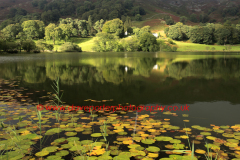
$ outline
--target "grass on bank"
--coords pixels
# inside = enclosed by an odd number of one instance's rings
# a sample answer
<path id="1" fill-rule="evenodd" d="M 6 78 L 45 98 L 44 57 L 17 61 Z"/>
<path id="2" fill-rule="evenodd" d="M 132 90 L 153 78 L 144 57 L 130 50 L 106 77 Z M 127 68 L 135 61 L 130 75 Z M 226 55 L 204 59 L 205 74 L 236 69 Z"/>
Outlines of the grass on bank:
<path id="1" fill-rule="evenodd" d="M 225 47 L 227 46 L 221 45 L 211 45 L 201 44 L 191 43 L 179 41 L 174 41 L 178 46 L 178 50 L 176 51 L 181 52 L 194 52 L 198 51 L 211 52 L 221 52 L 226 51 Z M 231 48 L 229 51 L 240 51 L 240 45 L 231 45 L 230 44 Z M 213 48 L 215 49 L 212 49 Z"/>
<path id="2" fill-rule="evenodd" d="M 92 51 L 91 47 L 92 48 L 94 39 L 93 37 L 81 38 L 76 37 L 72 37 L 66 42 L 72 42 L 76 44 L 82 48 L 82 51 L 87 51 L 91 52 Z M 61 45 L 65 43 L 65 41 L 63 40 L 59 41 L 55 41 L 55 43 L 53 51 L 60 51 L 59 49 Z M 49 44 L 53 44 L 53 42 L 54 41 L 50 40 L 45 41 Z M 34 40 L 34 42 L 36 42 L 39 40 Z"/>

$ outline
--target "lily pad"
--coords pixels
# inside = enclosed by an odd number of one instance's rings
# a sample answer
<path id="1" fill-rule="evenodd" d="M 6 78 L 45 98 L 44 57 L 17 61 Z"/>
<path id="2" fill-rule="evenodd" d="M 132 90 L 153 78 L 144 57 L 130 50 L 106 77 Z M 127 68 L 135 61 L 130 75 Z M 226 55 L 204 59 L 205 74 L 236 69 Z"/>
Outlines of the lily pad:
<path id="1" fill-rule="evenodd" d="M 151 144 L 155 143 L 155 140 L 151 139 L 145 139 L 140 141 L 143 143 L 146 144 Z"/>
<path id="2" fill-rule="evenodd" d="M 91 134 L 91 137 L 101 137 L 102 135 L 102 133 L 95 133 Z"/>
<path id="3" fill-rule="evenodd" d="M 49 151 L 45 150 L 40 151 L 42 152 L 37 152 L 35 155 L 39 157 L 41 157 L 45 156 L 49 154 Z"/>
<path id="4" fill-rule="evenodd" d="M 65 132 L 66 136 L 73 136 L 77 135 L 77 132 L 66 132 L 66 134 Z"/>
<path id="5" fill-rule="evenodd" d="M 69 142 L 73 141 L 77 141 L 81 139 L 78 137 L 70 137 L 66 139 L 68 140 L 67 141 Z"/>
<path id="6" fill-rule="evenodd" d="M 155 137 L 155 140 L 160 141 L 169 141 L 173 139 L 172 137 L 158 136 L 159 137 Z"/>
<path id="7" fill-rule="evenodd" d="M 51 147 L 47 147 L 43 149 L 43 151 L 54 152 L 56 152 L 58 148 L 59 147 L 53 146 L 49 146 Z"/>
<path id="8" fill-rule="evenodd" d="M 70 153 L 66 150 L 62 150 L 56 153 L 57 156 L 62 156 L 60 157 L 68 155 Z"/>
<path id="9" fill-rule="evenodd" d="M 159 152 L 160 150 L 160 148 L 153 146 L 148 146 L 150 147 L 146 148 L 147 151 L 152 152 Z"/>

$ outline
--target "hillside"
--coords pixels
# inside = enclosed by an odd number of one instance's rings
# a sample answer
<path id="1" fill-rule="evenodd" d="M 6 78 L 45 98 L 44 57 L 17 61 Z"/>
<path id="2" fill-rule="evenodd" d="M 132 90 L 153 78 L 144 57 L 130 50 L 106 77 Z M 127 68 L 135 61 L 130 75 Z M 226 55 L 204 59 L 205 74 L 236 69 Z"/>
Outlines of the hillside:
<path id="1" fill-rule="evenodd" d="M 195 14 L 197 20 L 201 19 L 201 14 L 208 16 L 206 20 L 214 22 L 223 22 L 227 20 L 231 20 L 234 22 L 238 22 L 240 13 L 239 10 L 240 1 L 224 0 L 165 0 L 134 0 L 134 6 L 138 5 L 142 7 L 147 11 L 147 15 L 143 16 L 143 20 L 152 19 L 156 19 L 155 15 L 159 13 L 169 14 L 173 18 L 175 22 L 179 21 L 181 16 L 185 16 L 189 19 L 191 19 L 190 15 Z M 39 9 L 39 7 L 33 7 L 32 2 L 37 1 L 41 1 L 39 0 L 0 0 L 0 22 L 7 19 L 7 16 L 12 8 L 21 8 L 25 10 L 29 13 L 43 13 L 45 9 Z M 76 16 L 73 18 L 83 18 L 79 15 L 77 15 L 76 11 L 72 10 L 72 15 L 66 16 L 61 15 L 62 18 Z M 86 0 L 72 0 L 67 2 L 72 2 L 76 6 L 78 6 Z M 57 1 L 51 0 L 47 0 L 43 7 Z M 196 24 L 190 21 L 188 23 L 193 25 Z M 97 2 L 97 0 L 88 0 L 92 2 Z M 195 22 L 198 23 L 200 22 Z"/>

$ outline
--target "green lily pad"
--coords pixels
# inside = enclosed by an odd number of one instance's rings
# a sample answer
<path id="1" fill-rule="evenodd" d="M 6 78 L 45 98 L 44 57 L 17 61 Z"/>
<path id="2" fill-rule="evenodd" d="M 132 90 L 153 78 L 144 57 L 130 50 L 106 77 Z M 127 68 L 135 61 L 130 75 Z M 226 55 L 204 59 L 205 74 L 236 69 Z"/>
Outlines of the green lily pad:
<path id="1" fill-rule="evenodd" d="M 48 160 L 65 160 L 60 157 L 62 156 L 53 155 L 49 156 L 45 159 Z"/>
<path id="2" fill-rule="evenodd" d="M 159 152 L 160 150 L 160 148 L 153 146 L 148 146 L 150 147 L 146 148 L 147 151 L 152 152 Z"/>
<path id="3" fill-rule="evenodd" d="M 225 133 L 221 134 L 225 137 L 230 137 L 228 138 L 233 137 L 236 135 L 232 134 Z"/>
<path id="4" fill-rule="evenodd" d="M 53 134 L 62 132 L 62 129 L 60 128 L 54 128 L 49 130 L 44 134 L 47 135 L 53 135 Z"/>
<path id="5" fill-rule="evenodd" d="M 58 148 L 59 147 L 53 146 L 49 146 L 51 147 L 47 147 L 42 150 L 45 151 L 45 150 L 49 152 L 56 152 Z"/>
<path id="6" fill-rule="evenodd" d="M 70 137 L 66 139 L 68 140 L 67 141 L 69 142 L 73 141 L 77 141 L 81 139 L 78 137 Z"/>
<path id="7" fill-rule="evenodd" d="M 85 147 L 83 146 L 77 145 L 72 147 L 68 150 L 73 151 L 80 151 L 85 149 Z"/>
<path id="8" fill-rule="evenodd" d="M 169 141 L 173 139 L 172 137 L 158 136 L 159 137 L 155 137 L 155 140 L 160 141 Z"/>
<path id="9" fill-rule="evenodd" d="M 180 150 L 178 149 L 184 149 L 185 145 L 184 144 L 180 144 L 176 143 L 178 144 L 173 144 L 174 149 Z"/>
<path id="10" fill-rule="evenodd" d="M 95 133 L 91 134 L 91 137 L 101 137 L 102 135 L 102 133 Z"/>
<path id="11" fill-rule="evenodd" d="M 56 156 L 62 156 L 60 157 L 68 155 L 70 153 L 66 150 L 62 150 L 58 152 L 56 152 Z"/>
<path id="12" fill-rule="evenodd" d="M 176 139 L 172 139 L 171 141 L 170 139 L 170 143 L 181 143 L 181 140 Z"/>
<path id="13" fill-rule="evenodd" d="M 134 149 L 141 151 L 142 151 L 146 148 L 142 147 L 137 147 Z"/>
<path id="14" fill-rule="evenodd" d="M 123 151 L 117 150 L 113 150 L 109 153 L 111 153 L 111 155 L 117 156 L 118 155 Z"/>
<path id="15" fill-rule="evenodd" d="M 49 151 L 45 150 L 40 151 L 42 152 L 37 152 L 35 155 L 39 157 L 41 157 L 45 156 L 49 154 Z"/>
<path id="16" fill-rule="evenodd" d="M 143 143 L 146 144 L 152 144 L 156 142 L 152 139 L 145 139 L 140 141 Z"/>
<path id="17" fill-rule="evenodd" d="M 77 132 L 66 132 L 66 134 L 65 132 L 66 136 L 73 136 L 77 135 Z"/>
<path id="18" fill-rule="evenodd" d="M 53 141 L 57 143 L 61 143 L 67 140 L 64 138 L 60 138 Z"/>
<path id="19" fill-rule="evenodd" d="M 73 147 L 69 144 L 64 144 L 60 146 L 62 147 L 60 148 L 67 149 Z"/>
<path id="20" fill-rule="evenodd" d="M 92 140 L 82 140 L 84 141 L 80 141 L 82 145 L 86 145 L 90 143 L 94 143 L 93 142 Z"/>

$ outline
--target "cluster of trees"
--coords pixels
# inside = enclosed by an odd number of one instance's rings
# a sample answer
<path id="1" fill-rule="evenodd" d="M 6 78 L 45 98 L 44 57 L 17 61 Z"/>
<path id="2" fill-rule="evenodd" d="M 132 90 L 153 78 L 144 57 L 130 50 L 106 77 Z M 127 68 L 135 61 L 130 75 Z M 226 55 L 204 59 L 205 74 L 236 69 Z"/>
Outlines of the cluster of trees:
<path id="1" fill-rule="evenodd" d="M 167 25 L 173 25 L 174 23 L 174 21 L 171 16 L 167 15 L 166 14 L 163 18 L 165 21 Z"/>
<path id="2" fill-rule="evenodd" d="M 227 7 L 224 9 L 223 10 L 221 13 L 223 17 L 230 16 L 239 16 L 240 14 L 240 10 L 239 12 L 240 6 L 240 5 L 236 6 L 236 5 L 232 3 L 233 4 L 229 4 L 228 7 Z"/>
<path id="3" fill-rule="evenodd" d="M 204 14 L 199 15 L 199 17 L 195 14 L 194 13 L 190 15 L 189 20 L 196 23 L 201 22 L 202 23 L 206 23 L 210 20 L 210 22 L 212 21 L 216 21 L 215 20 L 211 20 L 210 19 L 208 15 L 209 14 L 202 13 Z"/>
<path id="4" fill-rule="evenodd" d="M 190 26 L 184 25 L 180 22 L 178 22 L 178 23 L 169 27 L 165 29 L 165 34 L 170 38 L 176 40 L 189 40 L 194 43 L 207 44 L 212 44 L 216 43 L 220 45 L 231 44 L 239 44 L 240 38 L 240 26 L 238 23 L 235 27 L 235 25 L 231 25 L 228 23 L 223 24 L 225 25 L 219 24 L 208 23 L 203 25 Z"/>
<path id="5" fill-rule="evenodd" d="M 154 52 L 158 51 L 161 49 L 169 51 L 176 51 L 176 46 L 173 46 L 168 43 L 165 43 L 165 41 L 157 41 L 157 38 L 152 34 L 150 30 L 150 26 L 146 26 L 142 28 L 137 28 L 135 27 L 131 29 L 129 29 L 131 36 L 126 38 L 122 38 L 124 37 L 124 27 L 123 22 L 119 19 L 114 19 L 110 21 L 108 21 L 103 25 L 102 32 L 98 33 L 96 38 L 94 42 L 93 50 L 99 52 L 107 52 L 112 51 L 116 52 L 123 51 L 135 51 Z M 173 50 L 171 49 L 174 48 Z"/>
<path id="6" fill-rule="evenodd" d="M 57 1 L 53 1 L 49 3 L 48 4 L 46 0 L 34 0 L 32 3 L 33 7 L 37 7 L 40 9 L 44 10 L 44 11 L 41 16 L 41 20 L 42 20 L 47 23 L 50 23 L 57 22 L 60 17 L 63 16 L 68 16 L 77 17 L 83 20 L 88 20 L 88 18 L 91 14 L 93 22 L 95 22 L 102 19 L 106 20 L 110 20 L 116 18 L 120 18 L 128 16 L 135 16 L 135 19 L 140 20 L 141 20 L 141 15 L 145 15 L 146 13 L 144 9 L 142 7 L 138 6 L 133 6 L 133 4 L 134 0 L 117 1 L 113 0 L 100 0 L 93 2 L 89 0 L 84 1 L 80 2 L 72 1 L 67 1 L 63 0 Z"/>

